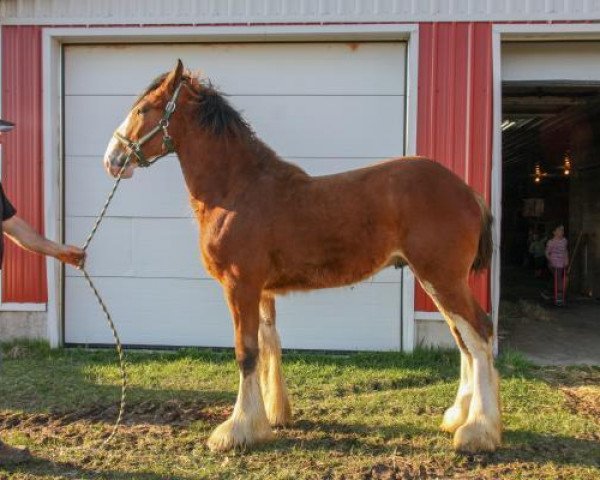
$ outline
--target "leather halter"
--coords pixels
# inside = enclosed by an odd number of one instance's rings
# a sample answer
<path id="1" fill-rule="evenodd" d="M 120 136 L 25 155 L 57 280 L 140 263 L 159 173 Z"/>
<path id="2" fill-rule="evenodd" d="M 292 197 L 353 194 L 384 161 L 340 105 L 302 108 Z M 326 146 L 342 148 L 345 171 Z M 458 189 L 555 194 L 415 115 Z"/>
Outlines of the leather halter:
<path id="1" fill-rule="evenodd" d="M 176 110 L 176 102 L 180 92 L 183 83 L 181 80 L 175 90 L 172 97 L 167 103 L 162 116 L 157 125 L 141 138 L 136 141 L 134 141 L 115 130 L 113 136 L 128 149 L 129 153 L 123 158 L 129 158 L 133 154 L 136 158 L 138 166 L 144 168 L 151 166 L 158 160 L 171 153 L 175 152 L 173 141 L 167 130 L 170 118 Z M 150 158 L 146 158 L 142 151 L 142 146 L 149 141 L 158 133 L 162 131 L 163 136 L 162 141 L 164 148 L 162 154 L 154 156 Z"/>

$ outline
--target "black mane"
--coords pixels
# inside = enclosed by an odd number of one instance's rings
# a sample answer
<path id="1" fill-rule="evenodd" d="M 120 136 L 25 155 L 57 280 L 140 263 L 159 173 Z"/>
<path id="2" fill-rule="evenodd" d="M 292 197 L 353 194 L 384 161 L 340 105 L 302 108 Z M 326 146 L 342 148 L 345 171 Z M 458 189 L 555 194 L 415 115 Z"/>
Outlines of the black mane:
<path id="1" fill-rule="evenodd" d="M 202 86 L 199 92 L 199 107 L 197 111 L 197 117 L 201 125 L 218 135 L 225 133 L 236 135 L 245 134 L 253 134 L 252 129 L 237 110 L 232 106 L 222 93 L 221 93 L 209 83 Z"/>
<path id="2" fill-rule="evenodd" d="M 221 92 L 220 92 L 209 82 L 201 85 L 197 93 L 198 106 L 196 114 L 200 125 L 217 135 L 225 134 L 236 135 L 254 135 L 251 128 L 241 115 L 229 102 Z M 153 80 L 143 93 L 138 96 L 133 105 L 134 107 L 141 102 L 144 97 L 159 87 L 164 81 L 170 72 L 166 72 Z M 191 83 L 192 78 L 186 75 L 183 79 Z"/>

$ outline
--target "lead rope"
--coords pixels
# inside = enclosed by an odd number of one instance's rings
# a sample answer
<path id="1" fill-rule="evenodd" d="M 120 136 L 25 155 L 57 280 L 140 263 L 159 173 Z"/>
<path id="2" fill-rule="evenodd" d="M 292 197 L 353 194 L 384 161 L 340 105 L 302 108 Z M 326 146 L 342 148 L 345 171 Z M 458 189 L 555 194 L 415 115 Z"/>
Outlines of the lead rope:
<path id="1" fill-rule="evenodd" d="M 121 423 L 124 414 L 126 402 L 127 376 L 124 351 L 116 328 L 111 316 L 106 306 L 94 284 L 84 265 L 79 267 L 98 302 L 106 318 L 108 324 L 111 330 L 115 341 L 115 345 L 118 356 L 121 375 L 121 394 L 119 411 L 117 418 L 110 434 L 103 442 L 102 447 L 110 442 L 115 435 Z M 119 172 L 105 203 L 96 219 L 95 223 L 82 248 L 84 252 L 86 252 L 101 223 L 114 196 L 123 174 L 130 161 L 131 156 L 127 156 L 125 161 Z"/>

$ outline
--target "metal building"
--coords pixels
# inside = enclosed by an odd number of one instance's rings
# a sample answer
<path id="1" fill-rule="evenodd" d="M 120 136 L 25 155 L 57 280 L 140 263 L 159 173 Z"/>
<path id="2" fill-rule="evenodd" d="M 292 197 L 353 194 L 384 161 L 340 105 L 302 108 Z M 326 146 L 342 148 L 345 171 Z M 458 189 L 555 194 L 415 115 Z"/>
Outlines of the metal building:
<path id="1" fill-rule="evenodd" d="M 501 215 L 501 84 L 507 73 L 520 79 L 576 80 L 581 71 L 589 72 L 590 56 L 573 48 L 568 69 L 554 48 L 544 49 L 545 43 L 600 42 L 600 3 L 583 0 L 273 0 L 263 1 L 241 0 L 77 0 L 5 0 L 0 3 L 1 115 L 19 125 L 11 135 L 2 137 L 2 184 L 22 216 L 53 239 L 82 243 L 110 185 L 100 161 L 113 128 L 119 124 L 136 93 L 181 57 L 188 68 L 201 70 L 229 96 L 265 141 L 283 156 L 317 175 L 359 167 L 387 157 L 415 154 L 429 156 L 454 170 L 489 201 L 498 222 Z M 232 338 L 230 322 L 218 285 L 208 278 L 199 261 L 195 233 L 177 161 L 167 161 L 123 186 L 89 255 L 89 266 L 115 315 L 126 344 L 229 346 Z M 386 270 L 354 288 L 294 295 L 280 301 L 279 313 L 284 346 L 292 348 L 411 350 L 417 345 L 451 345 L 451 339 L 443 320 L 408 270 Z M 49 339 L 52 344 L 110 344 L 110 335 L 92 298 L 77 272 L 10 246 L 2 269 L 1 328 Z M 500 263 L 497 251 L 490 274 L 472 279 L 479 299 L 496 319 L 498 314 Z M 327 331 L 349 323 L 345 337 L 332 337 Z M 521 49 L 506 48 L 516 42 L 524 42 Z M 496 229 L 496 250 L 501 240 Z"/>

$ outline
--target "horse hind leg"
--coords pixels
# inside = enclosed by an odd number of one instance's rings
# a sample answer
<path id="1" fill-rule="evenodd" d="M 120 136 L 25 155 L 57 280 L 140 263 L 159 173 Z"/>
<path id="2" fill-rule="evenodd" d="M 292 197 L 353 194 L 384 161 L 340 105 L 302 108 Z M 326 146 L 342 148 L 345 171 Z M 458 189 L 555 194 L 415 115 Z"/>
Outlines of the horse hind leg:
<path id="1" fill-rule="evenodd" d="M 260 307 L 261 320 L 259 330 L 259 361 L 260 381 L 267 417 L 271 426 L 285 426 L 291 422 L 291 407 L 281 365 L 281 348 L 279 336 L 276 327 L 276 318 L 275 301 L 272 296 L 264 294 L 261 298 Z"/>
<path id="2" fill-rule="evenodd" d="M 208 439 L 208 446 L 213 451 L 225 451 L 233 448 L 249 446 L 272 439 L 273 435 L 266 414 L 258 378 L 257 364 L 258 354 L 259 306 L 260 294 L 252 289 L 237 286 L 226 290 L 228 303 L 233 317 L 235 334 L 235 353 L 240 372 L 240 381 L 237 399 L 232 415 L 224 422 L 215 429 Z"/>
<path id="3" fill-rule="evenodd" d="M 493 451 L 500 445 L 502 428 L 501 421 L 498 374 L 493 364 L 492 339 L 490 338 L 484 340 L 470 325 L 463 321 L 457 321 L 457 327 L 473 358 L 473 393 L 466 422 L 456 430 L 454 438 L 454 445 L 457 450 L 469 452 L 486 451 Z"/>
<path id="4" fill-rule="evenodd" d="M 453 335 L 459 347 L 461 358 L 460 381 L 454 404 L 445 411 L 441 425 L 441 429 L 450 433 L 453 433 L 466 422 L 468 416 L 473 390 L 472 358 L 457 331 L 452 331 Z"/>
<path id="5" fill-rule="evenodd" d="M 427 284 L 426 288 L 444 316 L 455 336 L 460 347 L 466 348 L 471 361 L 465 372 L 468 376 L 471 372 L 471 392 L 468 411 L 465 422 L 458 426 L 464 414 L 464 406 L 467 402 L 469 389 L 465 389 L 466 395 L 460 395 L 460 409 L 454 409 L 456 403 L 448 411 L 448 427 L 456 427 L 454 437 L 455 450 L 467 452 L 494 451 L 501 443 L 501 421 L 498 376 L 493 364 L 492 345 L 492 327 L 487 316 L 475 301 L 465 280 L 460 286 L 443 289 Z M 458 419 L 451 423 L 451 417 L 459 410 Z"/>

